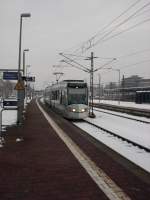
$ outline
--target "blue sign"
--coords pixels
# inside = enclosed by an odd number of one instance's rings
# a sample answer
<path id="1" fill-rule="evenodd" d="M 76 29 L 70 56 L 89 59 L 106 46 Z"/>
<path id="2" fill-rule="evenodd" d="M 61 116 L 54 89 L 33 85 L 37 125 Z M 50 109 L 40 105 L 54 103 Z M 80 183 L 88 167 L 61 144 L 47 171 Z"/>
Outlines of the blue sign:
<path id="1" fill-rule="evenodd" d="M 18 72 L 3 72 L 3 79 L 6 80 L 18 80 Z"/>

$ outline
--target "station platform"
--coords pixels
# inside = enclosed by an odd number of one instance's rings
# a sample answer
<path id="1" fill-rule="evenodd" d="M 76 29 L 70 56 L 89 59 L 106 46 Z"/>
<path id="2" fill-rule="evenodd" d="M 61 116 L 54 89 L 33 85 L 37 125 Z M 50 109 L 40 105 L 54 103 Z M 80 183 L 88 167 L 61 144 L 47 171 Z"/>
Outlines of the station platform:
<path id="1" fill-rule="evenodd" d="M 8 129 L 5 137 L 6 143 L 4 147 L 0 149 L 0 199 L 3 200 L 50 200 L 89 200 L 108 199 L 104 194 L 81 166 L 79 163 L 63 142 L 48 123 L 39 109 L 34 99 L 27 107 L 26 118 L 23 125 L 20 127 L 13 127 Z M 22 137 L 25 139 L 21 142 L 16 142 L 17 137 Z"/>

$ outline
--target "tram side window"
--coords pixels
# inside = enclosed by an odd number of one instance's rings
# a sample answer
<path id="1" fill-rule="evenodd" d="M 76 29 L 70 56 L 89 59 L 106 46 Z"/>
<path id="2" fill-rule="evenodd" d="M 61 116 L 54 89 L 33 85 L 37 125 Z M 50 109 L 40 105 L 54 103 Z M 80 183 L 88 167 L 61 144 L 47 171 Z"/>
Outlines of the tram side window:
<path id="1" fill-rule="evenodd" d="M 62 104 L 62 91 L 60 91 L 60 104 Z"/>
<path id="2" fill-rule="evenodd" d="M 58 100 L 59 98 L 59 91 L 57 89 L 56 91 L 52 91 L 52 100 Z"/>
<path id="3" fill-rule="evenodd" d="M 62 91 L 62 104 L 65 105 L 67 104 L 67 100 L 66 93 L 65 91 Z"/>

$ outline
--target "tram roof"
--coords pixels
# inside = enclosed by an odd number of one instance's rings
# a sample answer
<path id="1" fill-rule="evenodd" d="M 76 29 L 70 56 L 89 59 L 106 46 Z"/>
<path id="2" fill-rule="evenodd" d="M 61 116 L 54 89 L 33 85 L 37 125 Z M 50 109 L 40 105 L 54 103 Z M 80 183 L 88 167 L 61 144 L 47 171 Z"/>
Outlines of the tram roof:
<path id="1" fill-rule="evenodd" d="M 64 80 L 61 82 L 84 82 L 84 80 Z"/>
<path id="2" fill-rule="evenodd" d="M 47 90 L 51 88 L 54 88 L 65 87 L 69 84 L 75 83 L 78 84 L 87 84 L 83 81 L 85 80 L 63 80 L 63 81 L 53 84 L 50 86 L 46 87 L 46 91 Z"/>

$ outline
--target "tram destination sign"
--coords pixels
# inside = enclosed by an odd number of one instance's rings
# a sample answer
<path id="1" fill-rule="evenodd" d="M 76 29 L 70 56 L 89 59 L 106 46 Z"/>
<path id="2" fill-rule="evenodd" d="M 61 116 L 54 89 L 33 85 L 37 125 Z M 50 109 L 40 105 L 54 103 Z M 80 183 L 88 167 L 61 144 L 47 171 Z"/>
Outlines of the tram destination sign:
<path id="1" fill-rule="evenodd" d="M 6 80 L 18 80 L 18 72 L 3 72 L 3 79 Z"/>

